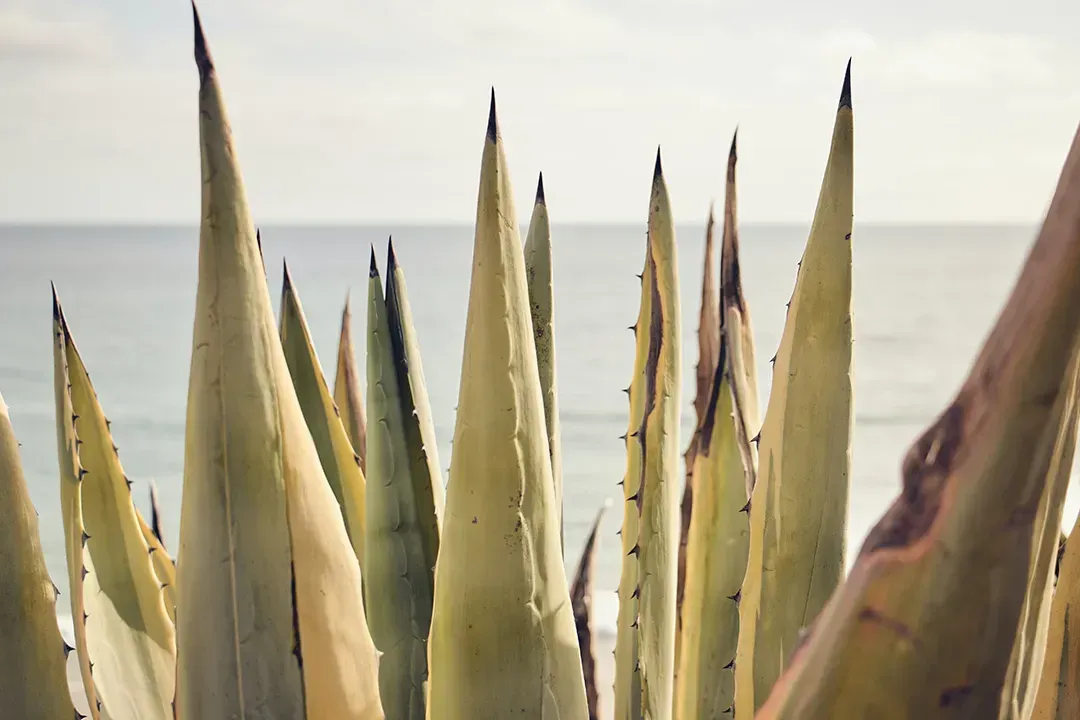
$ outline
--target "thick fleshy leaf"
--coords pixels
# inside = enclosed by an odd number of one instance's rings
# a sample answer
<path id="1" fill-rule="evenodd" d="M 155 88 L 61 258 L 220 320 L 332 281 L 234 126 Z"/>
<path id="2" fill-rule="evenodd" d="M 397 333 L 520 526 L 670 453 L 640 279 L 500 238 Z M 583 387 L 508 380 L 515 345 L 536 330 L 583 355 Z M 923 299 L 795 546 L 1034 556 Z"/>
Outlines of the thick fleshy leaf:
<path id="1" fill-rule="evenodd" d="M 739 629 L 739 602 L 747 565 L 749 546 L 749 494 L 753 486 L 756 457 L 746 428 L 756 423 L 756 385 L 750 385 L 744 361 L 748 351 L 752 355 L 752 336 L 749 331 L 749 314 L 740 281 L 735 203 L 735 145 L 733 141 L 728 163 L 721 288 L 723 303 L 717 314 L 724 319 L 718 357 L 694 465 L 695 499 L 688 546 L 686 593 L 681 616 L 688 631 L 683 638 L 676 687 L 675 717 L 682 720 L 733 717 L 735 698 L 735 661 Z"/>
<path id="2" fill-rule="evenodd" d="M 694 468 L 699 446 L 701 430 L 708 407 L 712 383 L 719 355 L 720 316 L 715 286 L 714 213 L 710 205 L 706 229 L 701 300 L 699 315 L 698 338 L 698 360 L 695 370 L 696 382 L 694 406 L 695 410 L 695 428 L 684 454 L 685 470 L 685 482 L 680 509 L 680 540 L 678 562 L 677 601 L 677 620 L 675 649 L 676 665 L 676 685 L 681 654 L 682 624 L 682 610 L 685 593 L 687 550 L 694 498 Z"/>
<path id="3" fill-rule="evenodd" d="M 73 619 L 82 629 L 76 633 L 76 647 L 85 670 L 89 670 L 88 697 L 93 713 L 115 720 L 149 720 L 171 718 L 175 683 L 176 651 L 175 631 L 165 596 L 144 531 L 145 523 L 138 514 L 106 419 L 58 301 L 54 293 L 54 337 L 57 405 L 66 413 L 67 422 L 57 421 L 62 489 L 79 495 L 81 522 L 65 526 L 70 549 L 80 546 L 68 559 L 81 577 L 71 588 Z"/>
<path id="4" fill-rule="evenodd" d="M 546 425 L 560 532 L 560 542 L 565 550 L 563 523 L 563 488 L 560 429 L 557 395 L 556 367 L 554 333 L 554 307 L 551 233 L 542 173 L 538 181 L 536 196 L 524 247 L 525 266 L 528 285 L 530 307 L 541 387 L 543 395 Z"/>
<path id="5" fill-rule="evenodd" d="M 493 94 L 481 170 L 471 284 L 446 512 L 436 574 L 435 603 L 430 642 L 429 719 L 436 720 L 520 717 L 545 718 L 586 718 L 587 708 L 581 662 L 561 552 L 541 387 L 534 348 L 525 269 L 507 164 L 498 129 Z"/>
<path id="6" fill-rule="evenodd" d="M 424 719 L 427 676 L 427 651 L 434 593 L 434 570 L 438 553 L 443 491 L 437 457 L 428 453 L 434 449 L 433 426 L 420 420 L 431 418 L 403 283 L 403 274 L 395 261 L 391 244 L 388 275 L 402 278 L 388 282 L 388 295 L 385 299 L 373 252 L 369 283 L 367 362 L 370 432 L 368 437 L 370 481 L 368 485 L 365 568 L 367 613 L 373 638 L 382 655 L 380 662 L 380 690 L 388 717 Z M 410 363 L 406 355 L 406 345 L 415 351 Z M 413 405 L 416 397 L 421 398 L 422 408 Z"/>
<path id="7" fill-rule="evenodd" d="M 322 371 L 298 294 L 286 264 L 283 269 L 283 286 L 281 300 L 280 338 L 290 377 L 306 423 L 314 442 L 326 478 L 338 504 L 354 551 L 362 568 L 364 559 L 366 479 L 338 412 Z"/>
<path id="8" fill-rule="evenodd" d="M 0 699 L 5 717 L 39 720 L 70 720 L 76 716 L 69 690 L 66 666 L 68 648 L 58 629 L 56 611 L 57 591 L 48 574 L 40 541 L 38 517 L 30 498 L 19 457 L 19 446 L 12 427 L 6 403 L 0 395 L 0 648 Z"/>
<path id="9" fill-rule="evenodd" d="M 1000 709 L 1001 691 L 1014 642 L 1031 567 L 1033 526 L 1071 400 L 1070 373 L 1080 338 L 1080 135 L 1076 136 L 1038 238 L 1008 300 L 965 381 L 948 407 L 911 448 L 903 464 L 903 491 L 868 536 L 847 579 L 830 600 L 759 714 L 759 720 L 864 717 L 879 719 L 996 718 Z"/>
<path id="10" fill-rule="evenodd" d="M 360 374 L 355 357 L 351 334 L 351 301 L 347 296 L 342 316 L 337 358 L 337 367 L 334 388 L 334 401 L 353 447 L 360 460 L 361 469 L 366 474 L 366 422 L 364 405 L 360 388 Z"/>
<path id="11" fill-rule="evenodd" d="M 610 501 L 608 501 L 598 512 L 584 546 L 570 589 L 570 596 L 573 609 L 582 663 L 590 720 L 597 720 L 601 717 L 597 673 L 597 661 L 593 646 L 592 602 L 593 598 L 593 577 L 595 562 L 595 551 L 598 532 L 601 521 Z"/>
<path id="12" fill-rule="evenodd" d="M 620 582 L 615 674 L 615 720 L 670 717 L 672 713 L 679 520 L 678 515 L 681 376 L 681 325 L 676 243 L 671 208 L 658 150 L 650 198 L 645 270 L 643 274 L 639 320 L 634 329 L 638 342 L 630 391 L 630 427 L 627 440 L 628 468 L 624 482 L 623 565 Z"/>
<path id="13" fill-rule="evenodd" d="M 853 127 L 849 70 L 845 77 L 816 213 L 799 268 L 773 370 L 773 382 L 760 435 L 758 483 L 752 494 L 750 552 L 741 605 L 739 656 L 736 664 L 740 697 L 736 707 L 740 720 L 751 717 L 781 673 L 803 629 L 814 620 L 844 576 L 852 419 L 852 313 Z"/>
<path id="14" fill-rule="evenodd" d="M 1064 504 L 1073 465 L 1080 412 L 1079 384 L 1075 367 L 1071 372 L 1070 397 L 1055 445 L 1046 483 L 1032 529 L 1032 551 L 1027 590 L 1002 695 L 1000 720 L 1028 720 L 1032 715 L 1048 648 L 1048 641 Z M 1052 644 L 1055 652 L 1062 647 L 1057 644 L 1060 633 Z M 1057 668 L 1057 657 L 1051 659 L 1051 668 Z M 1053 678 L 1055 670 L 1051 669 L 1048 675 Z"/>
<path id="15" fill-rule="evenodd" d="M 247 203 L 217 76 L 196 14 L 195 55 L 200 74 L 199 113 L 203 187 L 198 282 L 189 391 L 178 570 L 179 719 L 256 717 L 362 720 L 383 718 L 378 692 L 377 656 L 364 615 L 360 570 L 340 508 L 328 483 L 294 389 L 274 319 L 264 269 Z"/>

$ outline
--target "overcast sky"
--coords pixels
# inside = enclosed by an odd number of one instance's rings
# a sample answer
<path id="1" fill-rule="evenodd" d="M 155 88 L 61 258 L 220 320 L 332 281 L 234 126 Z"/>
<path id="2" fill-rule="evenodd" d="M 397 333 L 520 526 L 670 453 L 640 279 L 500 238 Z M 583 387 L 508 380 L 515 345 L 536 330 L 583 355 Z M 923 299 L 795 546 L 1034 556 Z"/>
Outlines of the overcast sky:
<path id="1" fill-rule="evenodd" d="M 1032 222 L 1041 218 L 1080 115 L 1080 6 L 1058 0 L 913 0 L 889 4 L 850 0 L 728 0 L 303 0 L 202 0 L 200 10 L 224 88 L 250 199 L 259 222 L 470 221 L 474 218 L 477 182 L 490 87 L 494 84 L 521 217 L 542 169 L 553 221 L 644 221 L 655 146 L 662 145 L 666 177 L 680 222 L 700 222 L 722 190 L 723 165 L 733 129 L 739 124 L 741 216 L 747 222 L 809 222 L 816 199 L 845 63 L 852 55 L 856 154 L 856 221 Z M 197 75 L 192 56 L 190 7 L 182 0 L 0 0 L 0 221 L 135 221 L 198 222 Z"/>

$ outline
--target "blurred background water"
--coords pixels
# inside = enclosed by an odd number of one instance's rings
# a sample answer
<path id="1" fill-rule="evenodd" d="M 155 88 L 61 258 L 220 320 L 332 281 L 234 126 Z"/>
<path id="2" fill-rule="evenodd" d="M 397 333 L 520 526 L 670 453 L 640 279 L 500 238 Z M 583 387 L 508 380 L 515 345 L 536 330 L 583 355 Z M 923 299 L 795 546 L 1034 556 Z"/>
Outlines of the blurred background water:
<path id="1" fill-rule="evenodd" d="M 68 611 L 52 388 L 50 281 L 55 281 L 74 336 L 108 418 L 138 505 L 149 519 L 149 481 L 155 481 L 163 509 L 166 546 L 177 552 L 182 485 L 185 412 L 196 282 L 197 227 L 68 227 L 0 227 L 0 390 L 10 407 L 32 498 L 37 508 L 47 565 L 62 595 L 57 611 Z M 898 492 L 900 460 L 910 444 L 954 394 L 1010 290 L 1036 231 L 1031 227 L 919 227 L 857 226 L 854 233 L 855 417 L 848 539 L 850 564 L 864 536 Z M 553 226 L 558 393 L 561 413 L 568 573 L 572 572 L 595 513 L 608 497 L 614 501 L 601 528 L 594 609 L 600 631 L 609 637 L 614 630 L 620 555 L 616 532 L 621 524 L 620 482 L 625 466 L 626 395 L 633 359 L 632 324 L 636 318 L 645 239 L 645 226 Z M 363 364 L 369 253 L 373 243 L 382 269 L 390 234 L 406 276 L 444 470 L 449 466 L 471 269 L 472 227 L 263 227 L 262 236 L 271 293 L 278 308 L 284 256 L 298 289 L 324 369 L 332 383 L 341 310 L 347 291 L 352 293 L 355 348 Z M 751 225 L 742 228 L 743 281 L 754 324 L 763 414 L 771 380 L 769 359 L 776 350 L 808 227 Z M 683 447 L 692 433 L 697 320 L 702 277 L 703 225 L 678 227 L 684 342 Z M 1066 509 L 1066 530 L 1075 518 L 1077 501 L 1071 496 Z"/>

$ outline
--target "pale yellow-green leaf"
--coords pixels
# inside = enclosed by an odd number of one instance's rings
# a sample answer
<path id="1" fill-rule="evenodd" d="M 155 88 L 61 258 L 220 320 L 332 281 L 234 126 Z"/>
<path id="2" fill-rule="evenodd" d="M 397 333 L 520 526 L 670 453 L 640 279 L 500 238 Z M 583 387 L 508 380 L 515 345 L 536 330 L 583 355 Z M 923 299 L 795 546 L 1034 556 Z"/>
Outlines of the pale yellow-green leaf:
<path id="1" fill-rule="evenodd" d="M 561 542 L 564 552 L 562 459 L 556 373 L 556 358 L 554 336 L 554 307 L 551 233 L 542 175 L 538 181 L 536 196 L 524 247 L 524 254 L 531 315 L 544 408 Z"/>
<path id="2" fill-rule="evenodd" d="M 694 497 L 694 466 L 699 444 L 700 429 L 708 407 L 713 377 L 719 354 L 720 317 L 715 284 L 714 211 L 711 204 L 707 221 L 703 265 L 703 275 L 698 328 L 698 359 L 695 369 L 695 427 L 684 454 L 685 482 L 680 507 L 680 539 L 678 561 L 677 596 L 676 605 L 677 618 L 675 648 L 676 667 L 675 682 L 678 683 L 678 669 L 681 656 L 682 621 L 682 609 L 685 593 L 687 552 Z"/>
<path id="3" fill-rule="evenodd" d="M 758 475 L 751 502 L 751 545 L 741 610 L 739 656 L 736 664 L 741 697 L 735 708 L 740 720 L 748 719 L 764 700 L 796 646 L 800 631 L 812 622 L 842 579 L 844 571 L 852 420 L 852 309 L 853 129 L 849 74 L 845 79 L 817 209 L 801 262 L 773 370 L 773 382 L 760 435 Z"/>
<path id="4" fill-rule="evenodd" d="M 143 530 L 144 524 L 138 514 L 104 414 L 60 306 L 54 294 L 54 325 L 57 335 L 57 382 L 58 406 L 69 409 L 69 422 L 59 426 L 58 440 L 61 451 L 62 487 L 69 486 L 80 496 L 83 544 L 71 559 L 79 564 L 80 582 L 72 587 L 72 595 L 81 594 L 81 601 L 73 605 L 73 618 L 77 626 L 84 618 L 81 644 L 77 635 L 77 650 L 92 668 L 90 676 L 102 716 L 115 720 L 150 720 L 171 718 L 175 683 L 176 643 L 174 626 Z M 66 460 L 68 448 L 75 448 L 70 461 Z M 78 606 L 84 616 L 74 615 Z"/>
<path id="5" fill-rule="evenodd" d="M 625 554 L 619 592 L 620 602 L 616 650 L 615 689 L 616 720 L 643 717 L 658 720 L 672 716 L 679 518 L 678 511 L 680 443 L 679 428 L 681 394 L 681 325 L 676 242 L 670 203 L 658 151 L 650 196 L 646 265 L 642 285 L 641 313 L 635 330 L 638 340 L 635 374 L 631 384 L 631 422 L 641 417 L 628 436 L 628 469 L 625 484 L 623 539 Z"/>
<path id="6" fill-rule="evenodd" d="M 78 455 L 78 442 L 75 429 L 75 414 L 72 407 L 72 398 L 69 390 L 67 341 L 54 289 L 53 320 L 52 324 L 53 340 L 55 418 L 60 476 L 60 492 L 66 564 L 68 570 L 69 594 L 77 663 L 90 717 L 94 720 L 99 720 L 98 697 L 91 673 L 90 660 L 87 651 L 84 594 L 85 543 L 86 537 L 83 519 L 80 483 L 83 474 Z"/>
<path id="7" fill-rule="evenodd" d="M 397 287 L 396 308 L 404 301 L 405 326 L 397 313 L 390 313 L 373 254 L 369 281 L 367 361 L 369 473 L 365 570 L 367 610 L 372 636 L 382 655 L 379 666 L 381 695 L 388 717 L 419 720 L 424 719 L 427 676 L 427 643 L 431 620 L 442 503 L 442 482 L 436 459 L 429 465 L 419 417 L 431 417 L 424 392 L 422 412 L 413 407 L 414 389 L 423 390 L 422 371 L 418 364 L 410 364 L 405 356 L 405 337 L 414 338 L 403 287 Z M 396 266 L 391 245 L 388 277 L 404 273 Z M 389 297 L 394 295 L 392 281 L 388 280 Z M 427 440 L 435 447 L 432 429 Z"/>
<path id="8" fill-rule="evenodd" d="M 171 622 L 175 625 L 176 589 L 176 573 L 175 562 L 166 551 L 159 537 L 136 509 L 137 518 L 145 541 L 151 554 L 152 563 L 157 577 L 165 597 L 166 607 Z"/>
<path id="9" fill-rule="evenodd" d="M 200 76 L 199 117 L 203 187 L 198 283 L 189 390 L 178 574 L 179 720 L 262 717 L 316 720 L 377 720 L 383 717 L 378 693 L 377 658 L 364 615 L 360 568 L 348 536 L 340 508 L 329 485 L 292 384 L 278 332 L 216 72 L 196 16 L 195 54 Z"/>
<path id="10" fill-rule="evenodd" d="M 694 475 L 695 498 L 688 545 L 687 582 L 681 617 L 687 629 L 681 644 L 676 689 L 675 717 L 682 720 L 733 717 L 735 698 L 735 660 L 739 629 L 739 603 L 749 550 L 749 494 L 753 484 L 756 458 L 747 428 L 756 422 L 757 387 L 748 382 L 748 369 L 742 364 L 753 349 L 748 312 L 740 280 L 735 202 L 735 145 L 733 140 L 728 166 L 721 285 L 724 314 L 718 356 L 695 456 Z"/>
<path id="11" fill-rule="evenodd" d="M 0 649 L 0 713 L 5 717 L 32 720 L 73 720 L 75 713 L 69 689 L 66 668 L 67 648 L 57 625 L 56 606 L 57 593 L 47 571 L 41 545 L 38 517 L 30 498 L 19 457 L 19 446 L 14 433 L 6 404 L 0 395 Z"/>
<path id="12" fill-rule="evenodd" d="M 1035 596 L 1044 604 L 1036 622 L 1030 621 L 1021 627 L 1010 663 L 1010 671 L 1014 672 L 1018 654 L 1017 647 L 1022 645 L 1032 657 L 1026 663 L 1029 672 L 1025 682 L 1013 682 L 1016 688 L 1026 690 L 1024 694 L 1015 691 L 1003 696 L 1003 706 L 1011 699 L 1004 717 L 1038 720 L 1056 720 L 1080 715 L 1080 667 L 1075 660 L 1080 657 L 1080 643 L 1075 630 L 1070 634 L 1070 618 L 1075 623 L 1075 608 L 1080 607 L 1080 541 L 1066 541 L 1063 554 L 1060 550 L 1060 530 L 1053 539 L 1042 596 Z M 1080 402 L 1077 397 L 1080 379 L 1074 374 L 1068 414 L 1059 434 L 1050 467 L 1047 487 L 1040 502 L 1040 514 L 1049 507 L 1050 521 L 1039 539 L 1045 544 L 1054 516 L 1060 529 L 1063 500 L 1070 477 L 1080 414 Z M 1033 614 L 1029 607 L 1038 583 L 1030 582 L 1021 618 Z M 1069 538 L 1080 538 L 1077 532 L 1080 522 L 1078 517 Z M 1045 558 L 1033 554 L 1033 561 L 1042 562 Z"/>
<path id="13" fill-rule="evenodd" d="M 1002 686 L 1012 650 L 1030 572 L 1032 527 L 1072 398 L 1070 373 L 1080 338 L 1080 134 L 1076 137 L 1041 231 L 1007 303 L 955 398 L 911 449 L 903 463 L 903 491 L 868 536 L 850 574 L 823 610 L 756 719 L 821 720 L 836 718 L 874 718 L 878 720 L 994 718 L 999 714 Z"/>
<path id="14" fill-rule="evenodd" d="M 493 96 L 481 168 L 472 273 L 456 423 L 440 554 L 436 570 L 435 601 L 430 640 L 428 716 L 432 720 L 473 720 L 518 717 L 552 720 L 584 720 L 588 714 L 578 642 L 561 553 L 541 388 L 534 347 L 524 263 L 507 163 L 499 134 Z"/>
<path id="15" fill-rule="evenodd" d="M 337 358 L 337 367 L 334 388 L 334 400 L 351 443 L 360 460 L 361 469 L 366 475 L 366 424 L 364 404 L 360 388 L 360 374 L 355 357 L 351 334 L 351 301 L 347 296 L 342 316 Z"/>
<path id="16" fill-rule="evenodd" d="M 1042 495 L 1032 528 L 1032 551 L 1027 590 L 1020 615 L 1020 620 L 1006 677 L 999 717 L 1003 720 L 1028 720 L 1032 715 L 1047 650 L 1051 608 L 1054 592 L 1055 570 L 1060 543 L 1062 515 L 1073 464 L 1080 410 L 1076 368 L 1071 371 L 1070 394 L 1048 472 L 1047 483 Z"/>
<path id="17" fill-rule="evenodd" d="M 593 624 L 592 620 L 593 582 L 597 536 L 601 520 L 611 500 L 607 500 L 598 512 L 584 546 L 570 589 L 570 597 L 573 609 L 582 665 L 590 720 L 597 720 L 601 717 L 597 673 L 597 660 L 593 645 Z"/>
<path id="18" fill-rule="evenodd" d="M 290 377 L 306 423 L 314 442 L 326 478 L 338 504 L 356 556 L 362 567 L 364 560 L 366 479 L 337 410 L 324 376 L 314 347 L 298 293 L 286 265 L 284 266 L 281 302 L 280 338 Z"/>

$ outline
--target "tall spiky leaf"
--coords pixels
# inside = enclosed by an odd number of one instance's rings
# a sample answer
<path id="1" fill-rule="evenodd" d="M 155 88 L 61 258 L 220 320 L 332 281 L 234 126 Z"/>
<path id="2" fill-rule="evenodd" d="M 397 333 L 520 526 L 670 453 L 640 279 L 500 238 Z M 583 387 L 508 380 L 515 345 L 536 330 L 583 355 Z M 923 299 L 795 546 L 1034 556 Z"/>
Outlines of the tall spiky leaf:
<path id="1" fill-rule="evenodd" d="M 522 717 L 545 718 L 586 718 L 587 706 L 580 656 L 561 553 L 541 388 L 534 346 L 525 269 L 507 164 L 497 122 L 493 92 L 481 169 L 470 296 L 445 520 L 436 575 L 435 604 L 430 643 L 429 715 L 430 720 Z"/>
<path id="2" fill-rule="evenodd" d="M 163 529 L 162 528 L 163 523 L 161 518 L 162 514 L 160 509 L 156 485 L 152 480 L 150 483 L 149 490 L 151 509 L 151 529 L 153 534 L 158 540 L 160 544 L 164 547 Z"/>
<path id="3" fill-rule="evenodd" d="M 367 363 L 368 374 L 369 466 L 370 473 L 365 568 L 367 584 L 366 604 L 373 640 L 383 654 L 380 663 L 380 691 L 388 717 L 424 719 L 427 676 L 427 641 L 430 628 L 442 506 L 442 483 L 436 457 L 427 455 L 434 447 L 433 430 L 419 419 L 430 417 L 418 354 L 411 365 L 405 355 L 405 336 L 415 348 L 403 281 L 393 281 L 395 274 L 403 275 L 394 258 L 391 245 L 388 288 L 391 301 L 384 300 L 381 281 L 372 252 L 369 285 Z M 413 406 L 414 388 L 421 391 L 422 409 Z M 404 308 L 404 319 L 397 309 Z"/>
<path id="4" fill-rule="evenodd" d="M 563 489 L 560 428 L 558 412 L 553 313 L 554 305 L 552 251 L 550 227 L 542 174 L 538 178 L 536 196 L 524 247 L 525 264 L 534 337 L 544 408 L 560 534 L 560 543 L 565 554 L 565 544 L 563 522 Z"/>
<path id="5" fill-rule="evenodd" d="M 325 380 L 310 333 L 297 290 L 286 265 L 284 265 L 281 303 L 280 338 L 291 380 L 307 426 L 314 441 L 323 471 L 340 509 L 355 555 L 363 568 L 366 513 L 365 507 L 366 479 Z"/>
<path id="6" fill-rule="evenodd" d="M 593 577 L 595 561 L 595 549 L 599 527 L 605 511 L 610 504 L 610 499 L 598 512 L 584 546 L 570 589 L 570 597 L 573 610 L 581 658 L 590 720 L 597 720 L 601 717 L 598 687 L 596 655 L 593 646 L 593 631 L 591 615 L 593 595 Z"/>
<path id="7" fill-rule="evenodd" d="M 759 714 L 759 720 L 826 718 L 995 718 L 999 711 L 1002 685 L 1013 646 L 1031 563 L 1032 527 L 1070 400 L 1068 372 L 1080 340 L 1080 138 L 1077 134 L 1039 236 L 1007 302 L 963 385 L 949 406 L 913 446 L 904 461 L 902 493 L 869 534 L 847 579 L 828 603 Z"/>
<path id="8" fill-rule="evenodd" d="M 57 591 L 48 574 L 40 541 L 38 516 L 31 501 L 19 458 L 19 448 L 4 399 L 0 395 L 0 648 L 0 699 L 5 717 L 39 720 L 70 720 L 76 716 L 69 690 L 65 661 L 69 650 L 59 631 L 56 613 Z"/>
<path id="9" fill-rule="evenodd" d="M 628 458 L 622 535 L 625 556 L 619 590 L 619 609 L 615 675 L 615 720 L 670 717 L 672 713 L 679 519 L 677 513 L 679 482 L 679 410 L 681 386 L 681 326 L 676 244 L 672 215 L 658 149 L 650 197 L 646 264 L 642 280 L 641 309 L 635 331 L 638 341 L 635 372 L 631 385 L 631 426 L 627 444 Z"/>
<path id="10" fill-rule="evenodd" d="M 270 298 L 217 77 L 196 13 L 195 55 L 200 77 L 200 135 L 202 154 L 203 204 L 188 410 L 178 573 L 179 719 L 260 717 L 362 720 L 382 718 L 377 679 L 377 658 L 364 615 L 360 571 L 339 507 L 328 484 L 292 384 L 275 323 Z"/>
<path id="11" fill-rule="evenodd" d="M 176 570 L 175 561 L 166 550 L 162 536 L 162 527 L 161 514 L 155 485 L 151 480 L 150 489 L 151 513 L 151 521 L 149 525 L 140 514 L 139 521 L 144 537 L 151 553 L 155 571 L 163 588 L 168 613 L 171 620 L 175 625 L 176 589 Z"/>
<path id="12" fill-rule="evenodd" d="M 1062 515 L 1073 464 L 1080 410 L 1080 403 L 1077 371 L 1074 367 L 1070 372 L 1069 398 L 1065 417 L 1056 441 L 1046 483 L 1031 530 L 1031 565 L 1017 633 L 1005 680 L 999 717 L 1003 720 L 1028 720 L 1032 714 L 1047 650 L 1057 559 L 1060 544 Z"/>
<path id="13" fill-rule="evenodd" d="M 799 269 L 773 371 L 773 383 L 760 436 L 760 472 L 751 507 L 751 547 L 741 613 L 740 657 L 737 663 L 740 693 L 745 691 L 747 703 L 739 702 L 740 718 L 749 718 L 768 694 L 796 644 L 801 630 L 812 622 L 844 576 L 852 417 L 852 269 L 853 129 L 849 67 L 843 84 L 830 152 L 813 223 Z"/>
<path id="14" fill-rule="evenodd" d="M 748 455 L 744 456 L 743 462 L 747 483 L 747 494 L 751 494 L 756 484 L 758 465 L 757 447 L 751 440 L 760 430 L 759 392 L 753 328 L 750 312 L 742 288 L 737 211 L 737 188 L 736 177 L 737 155 L 737 133 L 733 137 L 727 165 L 724 221 L 721 254 L 721 281 L 720 314 L 724 338 L 732 371 L 729 380 L 732 384 L 736 412 L 734 416 L 739 448 Z"/>
<path id="15" fill-rule="evenodd" d="M 337 367 L 334 388 L 334 401 L 353 447 L 360 460 L 361 469 L 366 474 L 366 424 L 364 404 L 360 389 L 360 374 L 355 357 L 351 334 L 351 300 L 347 295 L 342 317 L 337 357 Z"/>
<path id="16" fill-rule="evenodd" d="M 677 597 L 677 618 L 675 652 L 676 664 L 676 683 L 681 655 L 682 610 L 685 593 L 687 549 L 693 506 L 695 460 L 701 443 L 700 435 L 708 407 L 712 382 L 719 355 L 720 318 L 714 278 L 714 213 L 711 204 L 707 220 L 703 268 L 703 276 L 698 331 L 698 361 L 695 369 L 696 383 L 694 404 L 695 410 L 695 428 L 684 455 L 685 469 L 685 482 L 680 511 L 680 540 L 678 562 Z"/>
<path id="17" fill-rule="evenodd" d="M 749 494 L 754 483 L 756 457 L 746 428 L 756 421 L 756 387 L 747 382 L 748 370 L 744 365 L 748 346 L 752 358 L 748 313 L 740 282 L 735 207 L 735 140 L 728 161 L 721 290 L 724 303 L 718 315 L 724 318 L 718 357 L 693 469 L 695 498 L 688 548 L 686 591 L 681 618 L 689 631 L 683 637 L 677 678 L 675 716 L 680 719 L 733 717 L 735 698 L 735 660 L 739 630 L 739 601 L 746 570 L 749 547 Z"/>
<path id="18" fill-rule="evenodd" d="M 66 423 L 58 423 L 62 487 L 69 487 L 80 496 L 81 528 L 64 528 L 69 533 L 80 532 L 83 542 L 71 560 L 78 563 L 79 582 L 72 586 L 73 619 L 84 628 L 76 634 L 77 650 L 91 672 L 88 699 L 95 713 L 114 720 L 147 720 L 171 718 L 175 683 L 176 643 L 173 622 L 144 532 L 145 522 L 139 517 L 106 420 L 55 293 L 54 316 L 57 408 L 70 409 Z M 72 538 L 68 545 L 74 549 L 77 538 Z"/>

